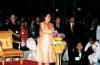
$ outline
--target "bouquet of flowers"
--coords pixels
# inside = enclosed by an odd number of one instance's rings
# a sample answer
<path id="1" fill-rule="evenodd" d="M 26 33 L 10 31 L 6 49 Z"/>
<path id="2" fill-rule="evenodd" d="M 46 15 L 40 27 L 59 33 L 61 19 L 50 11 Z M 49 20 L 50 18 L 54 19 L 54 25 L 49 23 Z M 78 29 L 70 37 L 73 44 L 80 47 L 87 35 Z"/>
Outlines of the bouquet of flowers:
<path id="1" fill-rule="evenodd" d="M 63 33 L 53 33 L 53 36 L 56 37 L 60 37 L 65 38 L 65 34 Z"/>
<path id="2" fill-rule="evenodd" d="M 62 53 L 65 48 L 67 44 L 65 41 L 54 41 L 53 43 L 52 41 L 52 46 L 56 54 L 57 53 Z"/>
<path id="3" fill-rule="evenodd" d="M 55 40 L 63 40 L 61 39 L 65 38 L 65 34 L 63 33 L 53 33 L 53 36 Z"/>

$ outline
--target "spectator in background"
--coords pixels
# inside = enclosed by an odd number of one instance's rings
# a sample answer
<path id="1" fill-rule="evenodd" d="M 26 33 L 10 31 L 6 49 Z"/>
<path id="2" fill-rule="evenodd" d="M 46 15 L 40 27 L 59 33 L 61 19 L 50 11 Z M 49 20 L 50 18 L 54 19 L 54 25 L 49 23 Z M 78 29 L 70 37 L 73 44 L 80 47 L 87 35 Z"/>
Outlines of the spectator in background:
<path id="1" fill-rule="evenodd" d="M 36 17 L 35 24 L 35 25 L 37 28 L 37 36 L 39 36 L 39 30 L 40 24 L 41 20 L 40 22 L 40 17 Z"/>
<path id="2" fill-rule="evenodd" d="M 23 17 L 21 17 L 21 21 L 25 21 L 25 18 Z"/>
<path id="3" fill-rule="evenodd" d="M 22 43 L 21 44 L 22 48 L 24 46 L 26 46 L 26 41 L 28 38 L 28 32 L 26 27 L 25 29 L 25 21 L 24 23 L 22 20 L 20 29 L 21 39 Z"/>
<path id="4" fill-rule="evenodd" d="M 28 28 L 28 24 L 26 20 L 24 21 L 25 23 L 25 28 Z"/>
<path id="5" fill-rule="evenodd" d="M 71 23 L 66 24 L 64 31 L 65 33 L 66 39 L 65 39 L 68 44 L 68 49 L 69 61 L 69 65 L 73 65 L 71 64 L 72 62 L 72 52 L 73 52 L 75 48 L 77 43 L 78 43 L 80 34 L 79 35 L 80 30 L 79 27 L 80 29 L 79 25 L 75 22 L 75 17 L 74 16 L 70 16 L 69 18 L 69 22 Z"/>
<path id="6" fill-rule="evenodd" d="M 21 50 L 25 51 L 30 49 L 27 48 L 26 42 L 28 38 L 28 31 L 26 27 L 25 26 L 25 22 L 23 21 L 22 20 L 20 30 L 21 40 L 22 44 L 21 42 Z"/>
<path id="7" fill-rule="evenodd" d="M 28 27 L 28 37 L 31 38 L 34 36 L 36 39 L 37 37 L 37 30 L 38 32 L 36 25 L 35 26 L 35 21 L 33 20 L 31 20 L 30 25 Z"/>
<path id="8" fill-rule="evenodd" d="M 11 20 L 8 25 L 8 31 L 11 31 L 12 33 L 13 40 L 16 40 L 21 41 L 20 34 L 20 25 L 16 23 L 16 16 L 15 15 L 11 15 L 10 20 Z M 13 47 L 16 49 L 18 49 L 18 44 L 14 43 L 13 42 Z"/>
<path id="9" fill-rule="evenodd" d="M 40 25 L 40 17 L 36 17 L 35 23 L 38 25 Z"/>
<path id="10" fill-rule="evenodd" d="M 54 26 L 55 30 L 56 30 L 60 33 L 63 33 L 63 24 L 62 26 L 61 21 L 59 17 L 58 16 L 55 20 L 55 22 Z"/>

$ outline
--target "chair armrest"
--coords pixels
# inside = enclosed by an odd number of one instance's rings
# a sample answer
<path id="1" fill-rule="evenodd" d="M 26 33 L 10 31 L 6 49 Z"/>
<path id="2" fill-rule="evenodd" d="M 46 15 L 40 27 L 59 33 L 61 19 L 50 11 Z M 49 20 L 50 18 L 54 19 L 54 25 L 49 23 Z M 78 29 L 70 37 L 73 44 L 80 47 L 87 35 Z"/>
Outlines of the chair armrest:
<path id="1" fill-rule="evenodd" d="M 14 43 L 20 44 L 22 43 L 16 40 L 15 41 L 13 40 Z"/>
<path id="2" fill-rule="evenodd" d="M 16 40 L 13 40 L 13 42 L 19 44 L 18 48 L 19 48 L 20 51 L 20 44 L 22 43 Z"/>

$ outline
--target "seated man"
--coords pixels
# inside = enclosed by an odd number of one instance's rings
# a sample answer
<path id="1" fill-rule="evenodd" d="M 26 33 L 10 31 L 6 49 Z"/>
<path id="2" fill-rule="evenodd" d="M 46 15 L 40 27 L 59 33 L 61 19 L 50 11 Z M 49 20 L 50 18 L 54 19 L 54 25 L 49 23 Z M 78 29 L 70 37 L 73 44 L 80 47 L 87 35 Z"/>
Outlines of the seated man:
<path id="1" fill-rule="evenodd" d="M 98 60 L 100 53 L 100 44 L 97 42 L 95 37 L 93 36 L 89 38 L 89 41 L 86 46 L 84 50 L 85 50 L 85 53 L 91 45 L 92 49 L 94 52 L 88 56 L 88 57 L 90 64 L 90 65 L 94 65 Z"/>
<path id="2" fill-rule="evenodd" d="M 73 53 L 73 57 L 74 65 L 83 65 L 84 55 L 83 47 L 81 42 L 78 42 L 76 48 L 76 49 Z M 86 64 L 85 63 L 85 65 L 86 65 Z"/>

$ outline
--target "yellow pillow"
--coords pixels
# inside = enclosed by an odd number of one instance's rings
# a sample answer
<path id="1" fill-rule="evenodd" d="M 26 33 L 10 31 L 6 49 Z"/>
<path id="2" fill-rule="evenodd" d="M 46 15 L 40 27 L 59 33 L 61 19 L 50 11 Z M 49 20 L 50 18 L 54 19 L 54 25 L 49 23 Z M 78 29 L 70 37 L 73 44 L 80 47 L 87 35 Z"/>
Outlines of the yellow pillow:
<path id="1" fill-rule="evenodd" d="M 10 37 L 6 38 L 0 38 L 0 40 L 2 43 L 2 49 L 11 48 L 13 48 L 12 43 L 12 38 Z"/>

